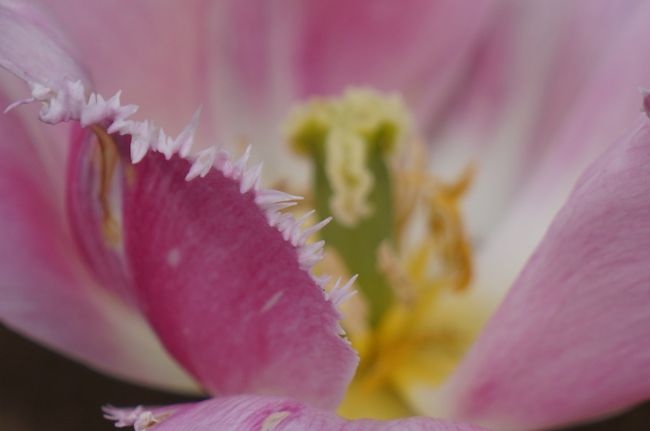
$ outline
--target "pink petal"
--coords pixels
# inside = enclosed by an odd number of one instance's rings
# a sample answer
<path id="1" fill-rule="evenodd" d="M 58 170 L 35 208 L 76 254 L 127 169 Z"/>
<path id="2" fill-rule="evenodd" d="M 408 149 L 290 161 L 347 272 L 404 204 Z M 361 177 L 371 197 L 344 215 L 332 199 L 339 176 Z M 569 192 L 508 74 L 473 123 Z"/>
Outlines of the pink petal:
<path id="1" fill-rule="evenodd" d="M 102 371 L 139 382 L 187 390 L 196 385 L 164 351 L 159 342 L 141 315 L 101 289 L 82 264 L 64 213 L 65 154 L 67 150 L 67 132 L 65 127 L 34 127 L 35 120 L 13 112 L 0 118 L 2 133 L 0 152 L 3 224 L 0 230 L 2 261 L 0 271 L 3 276 L 1 318 L 4 323 L 18 331 Z M 37 100 L 46 102 L 40 112 L 40 119 L 52 123 L 78 116 L 83 103 L 83 82 L 87 80 L 85 73 L 70 55 L 73 51 L 46 14 L 33 3 L 6 0 L 0 3 L 0 64 L 29 83 L 34 93 L 26 102 Z M 3 91 L 13 92 L 23 86 L 2 76 Z M 7 106 L 11 100 L 0 94 L 0 105 Z M 32 111 L 23 107 L 21 114 Z"/>
<path id="2" fill-rule="evenodd" d="M 604 149 L 637 123 L 641 104 L 638 88 L 650 86 L 650 80 L 647 73 L 650 68 L 650 57 L 638 54 L 650 36 L 650 4 L 630 2 L 609 5 L 598 2 L 587 2 L 583 13 L 571 17 L 572 31 L 560 39 L 562 50 L 556 54 L 552 77 L 548 84 L 549 100 L 545 101 L 539 133 L 535 134 L 528 152 L 530 161 L 521 165 L 525 175 L 519 176 L 519 192 L 511 198 L 510 206 L 487 237 L 478 259 L 479 290 L 485 285 L 502 294 L 490 294 L 499 297 L 510 287 L 546 231 L 554 216 L 566 200 L 577 178 L 584 170 Z M 575 58 L 588 59 L 589 71 L 571 66 Z M 608 37 L 598 46 L 590 46 L 591 33 L 599 33 L 594 37 L 597 42 L 601 36 L 601 29 Z M 570 94 L 570 102 L 564 100 L 562 94 Z M 559 118 L 554 118 L 554 111 L 562 113 Z M 571 110 L 562 106 L 569 102 Z M 571 74 L 584 70 L 576 77 Z"/>
<path id="3" fill-rule="evenodd" d="M 650 126 L 646 121 L 642 128 L 620 141 L 599 158 L 584 174 L 511 291 L 449 384 L 458 417 L 467 418 L 504 429 L 543 428 L 596 418 L 629 407 L 650 397 L 650 346 L 646 341 L 650 335 L 650 198 Z"/>
<path id="4" fill-rule="evenodd" d="M 355 2 L 330 0 L 312 3 L 303 10 L 298 25 L 299 33 L 296 62 L 301 95 L 326 94 L 338 94 L 350 85 L 367 85 L 384 90 L 403 92 L 418 110 L 425 125 L 439 111 L 460 82 L 469 65 L 468 58 L 489 23 L 490 14 L 494 9 L 492 1 L 476 1 L 469 6 L 455 1 L 413 1 L 397 3 L 391 1 Z"/>
<path id="5" fill-rule="evenodd" d="M 57 187 L 62 180 L 53 177 L 42 161 L 43 149 L 36 146 L 24 127 L 16 112 L 0 116 L 0 229 L 0 272 L 2 279 L 0 286 L 0 319 L 2 323 L 56 350 L 61 351 L 97 369 L 142 383 L 155 384 L 165 381 L 168 386 L 186 389 L 193 386 L 192 382 L 164 352 L 158 341 L 142 317 L 101 289 L 83 266 L 62 210 L 62 198 Z M 9 102 L 0 94 L 0 104 L 5 105 Z M 61 168 L 56 174 L 63 175 Z"/>
<path id="6" fill-rule="evenodd" d="M 450 423 L 427 418 L 413 418 L 391 421 L 362 420 L 346 421 L 330 413 L 314 409 L 300 402 L 281 398 L 248 396 L 216 398 L 199 403 L 148 409 L 140 407 L 131 410 L 109 407 L 105 408 L 106 418 L 115 421 L 117 426 L 133 426 L 136 431 L 144 430 L 151 426 L 160 431 L 306 431 L 477 431 L 483 429 L 471 425 Z"/>
<path id="7" fill-rule="evenodd" d="M 296 1 L 281 5 L 257 0 L 223 2 L 215 12 L 215 39 L 219 93 L 224 101 L 224 114 L 235 105 L 235 111 L 248 115 L 273 115 L 272 109 L 279 111 L 280 119 L 287 113 L 287 103 L 294 99 L 326 94 L 340 94 L 348 86 L 369 86 L 388 91 L 400 91 L 406 95 L 426 125 L 460 83 L 460 79 L 469 66 L 469 56 L 489 23 L 497 2 L 483 0 L 472 3 L 470 8 L 453 1 L 413 1 L 398 4 L 384 0 L 369 2 L 349 2 L 338 0 L 305 3 Z"/>
<path id="8" fill-rule="evenodd" d="M 194 123 L 174 140 L 159 140 L 160 131 L 148 122 L 122 123 L 111 114 L 118 109 L 106 109 L 98 121 L 108 129 L 119 128 L 123 136 L 113 135 L 116 144 L 105 144 L 103 150 L 87 130 L 80 130 L 70 153 L 68 184 L 71 219 L 85 258 L 99 280 L 129 303 L 137 305 L 147 317 L 171 354 L 211 392 L 225 394 L 248 392 L 289 395 L 321 407 L 334 408 L 340 400 L 354 371 L 358 359 L 341 335 L 338 312 L 309 271 L 319 256 L 308 252 L 307 237 L 289 214 L 282 215 L 274 209 L 277 203 L 294 197 L 258 188 L 255 181 L 256 169 L 247 167 L 245 157 L 235 163 L 223 150 L 208 149 L 189 159 L 182 158 L 183 151 L 190 143 Z M 101 157 L 106 158 L 107 148 L 117 144 L 117 164 L 105 191 L 102 187 Z M 103 230 L 106 214 L 110 214 L 118 230 L 117 235 L 109 235 Z M 95 106 L 91 102 L 82 110 L 81 118 Z M 134 146 L 144 148 L 144 156 L 132 151 Z M 164 154 L 168 145 L 173 148 L 172 153 Z M 143 160 L 134 165 L 131 158 Z"/>
<path id="9" fill-rule="evenodd" d="M 599 153 L 622 132 L 633 118 L 629 108 L 637 109 L 638 101 L 626 105 L 628 95 L 634 92 L 641 81 L 629 82 L 628 78 L 648 70 L 641 65 L 646 59 L 633 53 L 643 49 L 647 36 L 640 35 L 642 16 L 648 16 L 642 1 L 588 1 L 554 2 L 551 8 L 546 2 L 528 1 L 501 2 L 502 9 L 472 59 L 473 65 L 458 94 L 453 98 L 432 144 L 431 166 L 437 174 L 455 176 L 470 162 L 477 163 L 477 175 L 466 201 L 466 218 L 471 235 L 483 244 L 508 215 L 509 209 L 542 163 L 552 144 L 572 124 L 575 111 L 585 111 L 585 96 L 593 91 L 593 77 L 600 74 L 604 62 L 616 66 L 609 69 L 608 85 L 600 85 L 602 89 L 610 89 L 614 97 L 626 97 L 622 103 L 598 103 L 590 101 L 590 122 L 595 114 L 604 117 L 590 128 L 597 136 L 596 127 L 604 134 L 598 141 L 604 143 L 591 156 Z M 569 187 L 591 158 L 586 158 L 579 166 L 571 169 L 572 177 Z M 579 142 L 574 136 L 564 151 L 576 146 Z M 550 211 L 541 227 L 546 228 L 554 211 Z M 549 177 L 562 185 L 563 174 Z M 563 193 L 553 209 L 557 210 L 566 197 Z M 631 29 L 638 34 L 630 38 Z M 510 286 L 511 279 L 503 285 Z"/>
<path id="10" fill-rule="evenodd" d="M 141 306 L 170 352 L 213 393 L 226 394 L 248 392 L 290 395 L 322 407 L 334 408 L 340 401 L 355 368 L 356 358 L 352 350 L 338 334 L 338 314 L 308 273 L 299 266 L 297 248 L 283 239 L 282 234 L 268 223 L 263 210 L 255 203 L 256 192 L 240 193 L 240 183 L 213 169 L 204 177 L 185 182 L 190 163 L 177 158 L 167 161 L 160 155 L 148 155 L 135 169 L 135 182 L 124 194 L 125 244 Z"/>
<path id="11" fill-rule="evenodd" d="M 180 3 L 143 0 L 126 4 L 120 1 L 89 2 L 82 0 L 43 0 L 51 16 L 57 21 L 79 51 L 79 57 L 93 78 L 94 88 L 99 93 L 109 95 L 121 90 L 139 105 L 145 118 L 156 118 L 169 131 L 179 131 L 198 105 L 203 105 L 205 117 L 211 120 L 203 124 L 200 132 L 204 138 L 214 137 L 213 125 L 217 119 L 212 109 L 211 82 L 214 76 L 212 45 L 208 39 L 210 32 L 212 2 L 190 0 Z"/>
<path id="12" fill-rule="evenodd" d="M 211 161 L 202 161 L 200 154 L 190 169 L 190 161 L 171 155 L 177 151 L 185 157 L 190 147 L 196 123 L 186 129 L 175 139 L 168 138 L 148 122 L 135 122 L 125 119 L 134 110 L 120 105 L 117 97 L 107 101 L 94 93 L 87 101 L 82 84 L 57 78 L 54 87 L 41 86 L 38 100 L 45 102 L 40 118 L 52 123 L 68 120 L 112 130 L 126 136 L 117 140 L 121 152 L 117 162 L 123 169 L 108 176 L 110 182 L 104 190 L 100 188 L 100 157 L 92 158 L 89 141 L 82 132 L 74 136 L 76 144 L 71 148 L 67 191 L 71 221 L 84 258 L 94 277 L 107 289 L 117 293 L 127 305 L 138 306 L 149 319 L 172 354 L 210 390 L 226 393 L 253 391 L 291 395 L 319 406 L 333 408 L 341 398 L 358 360 L 351 348 L 341 337 L 337 311 L 308 272 L 318 257 L 318 251 L 311 255 L 304 245 L 305 238 L 290 217 L 276 212 L 271 204 L 284 197 L 257 190 L 255 170 L 232 161 L 222 152 L 213 152 Z M 108 241 L 99 221 L 108 211 L 117 216 L 115 222 L 124 229 L 114 242 Z M 135 168 L 130 161 L 144 157 Z M 193 175 L 202 177 L 186 183 Z M 29 56 L 31 47 L 27 46 L 24 54 Z"/>
<path id="13" fill-rule="evenodd" d="M 215 58 L 214 80 L 218 118 L 222 119 L 220 133 L 228 141 L 246 140 L 260 147 L 270 178 L 292 178 L 300 188 L 305 183 L 304 166 L 288 157 L 280 126 L 295 101 L 316 95 L 338 95 L 348 86 L 370 86 L 383 90 L 400 92 L 405 95 L 411 108 L 415 109 L 423 127 L 429 127 L 450 96 L 461 84 L 462 78 L 470 66 L 469 57 L 490 20 L 495 1 L 475 1 L 469 7 L 453 1 L 425 1 L 394 2 L 390 1 L 354 2 L 335 0 L 312 2 L 293 1 L 281 3 L 252 0 L 220 2 L 214 13 L 214 32 L 210 40 Z"/>
<path id="14" fill-rule="evenodd" d="M 39 7 L 31 3 L 12 0 L 3 0 L 0 5 L 0 66 L 7 69 L 25 81 L 30 83 L 49 84 L 51 87 L 64 80 L 87 80 L 86 75 L 74 58 L 74 51 L 59 30 Z"/>
<path id="15" fill-rule="evenodd" d="M 187 1 L 182 4 L 141 1 L 125 6 L 119 2 L 89 2 L 81 0 L 57 0 L 45 2 L 78 46 L 100 92 L 111 95 L 120 88 L 140 105 L 145 116 L 155 118 L 169 130 L 178 130 L 197 105 L 204 105 L 204 117 L 210 120 L 202 125 L 199 137 L 214 139 L 217 131 L 221 141 L 234 148 L 241 140 L 262 147 L 258 156 L 266 162 L 268 176 L 275 178 L 299 171 L 294 177 L 304 179 L 304 166 L 294 164 L 290 170 L 280 126 L 295 99 L 323 93 L 340 93 L 346 86 L 363 85 L 404 92 L 425 127 L 442 110 L 448 98 L 458 89 L 470 65 L 470 56 L 490 20 L 495 2 L 488 0 L 473 2 L 470 8 L 453 1 L 418 1 L 398 4 L 388 1 L 351 3 L 339 1 L 308 3 L 293 1 L 281 4 L 256 0 L 213 2 Z M 87 34 L 101 34 L 105 43 L 99 43 Z M 168 100 L 176 101 L 171 110 Z"/>
<path id="16" fill-rule="evenodd" d="M 319 286 L 299 266 L 296 248 L 282 238 L 280 232 L 269 225 L 262 210 L 256 205 L 254 193 L 240 194 L 238 181 L 232 181 L 214 169 L 205 177 L 188 182 L 184 180 L 190 164 L 180 159 L 164 160 L 162 156 L 150 155 L 137 165 L 135 185 L 124 195 L 124 213 L 127 248 L 139 297 L 143 308 L 167 347 L 177 359 L 214 393 L 230 394 L 244 391 L 290 395 L 323 407 L 334 408 L 340 400 L 355 368 L 356 359 L 351 349 L 337 334 L 338 313 L 324 297 Z"/>
<path id="17" fill-rule="evenodd" d="M 245 163 L 234 163 L 221 152 L 212 154 L 219 169 L 211 169 L 212 161 L 200 163 L 200 154 L 190 170 L 190 161 L 171 155 L 177 151 L 185 155 L 191 144 L 194 127 L 189 127 L 173 140 L 147 122 L 133 122 L 125 118 L 134 110 L 119 105 L 118 97 L 107 101 L 96 94 L 87 99 L 82 85 L 54 75 L 56 86 L 39 88 L 39 98 L 45 105 L 40 117 L 52 123 L 70 120 L 109 129 L 125 137 L 116 137 L 121 153 L 118 162 L 123 169 L 114 173 L 106 191 L 98 190 L 99 165 L 87 149 L 92 145 L 82 132 L 75 135 L 76 145 L 72 147 L 67 189 L 70 217 L 83 257 L 95 279 L 122 298 L 121 306 L 138 306 L 149 319 L 172 354 L 211 390 L 227 393 L 254 391 L 292 395 L 319 406 L 334 408 L 341 398 L 356 364 L 356 355 L 339 334 L 338 313 L 308 272 L 319 255 L 306 253 L 305 239 L 291 218 L 273 211 L 273 200 L 285 198 L 257 190 L 254 170 L 245 169 Z M 115 244 L 108 243 L 97 219 L 104 215 L 105 208 L 97 202 L 104 196 L 122 231 Z M 129 151 L 134 160 L 144 158 L 136 167 L 131 166 Z M 23 55 L 29 55 L 35 47 L 27 46 Z M 202 177 L 186 183 L 190 176 Z"/>

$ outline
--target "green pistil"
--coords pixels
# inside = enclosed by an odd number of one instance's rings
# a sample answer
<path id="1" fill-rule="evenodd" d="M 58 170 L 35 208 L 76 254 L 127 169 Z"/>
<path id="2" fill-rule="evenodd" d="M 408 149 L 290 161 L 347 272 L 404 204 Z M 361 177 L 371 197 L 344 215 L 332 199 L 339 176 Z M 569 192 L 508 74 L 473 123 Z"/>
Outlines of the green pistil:
<path id="1" fill-rule="evenodd" d="M 378 251 L 381 243 L 393 241 L 394 216 L 391 179 L 386 159 L 394 153 L 408 120 L 405 109 L 398 98 L 385 96 L 365 90 L 351 90 L 341 98 L 316 100 L 298 108 L 288 119 L 288 132 L 291 145 L 298 152 L 309 157 L 314 163 L 313 187 L 316 210 L 320 218 L 333 216 L 335 220 L 323 230 L 322 235 L 328 246 L 334 249 L 344 262 L 349 272 L 359 274 L 358 287 L 368 305 L 370 324 L 376 326 L 393 301 L 393 291 L 386 278 L 378 268 Z"/>

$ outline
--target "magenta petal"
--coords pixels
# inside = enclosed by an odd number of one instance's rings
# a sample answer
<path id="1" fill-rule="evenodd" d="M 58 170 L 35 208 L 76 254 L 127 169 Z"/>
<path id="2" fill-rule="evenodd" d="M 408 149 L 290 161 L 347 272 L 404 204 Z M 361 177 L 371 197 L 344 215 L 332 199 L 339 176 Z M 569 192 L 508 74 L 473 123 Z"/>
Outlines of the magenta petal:
<path id="1" fill-rule="evenodd" d="M 542 242 L 509 294 L 449 384 L 456 398 L 457 416 L 504 428 L 542 428 L 591 419 L 629 407 L 650 397 L 650 286 L 650 124 L 646 123 L 641 128 L 612 147 L 583 174 L 567 203 L 557 216 Z"/>
<path id="2" fill-rule="evenodd" d="M 154 408 L 119 409 L 111 407 L 104 408 L 106 418 L 114 421 L 117 427 L 133 426 L 136 431 L 144 430 L 151 426 L 158 431 L 337 431 L 478 431 L 482 429 L 468 424 L 455 424 L 427 418 L 413 418 L 391 421 L 363 420 L 347 421 L 330 413 L 314 409 L 300 402 L 281 398 L 252 396 L 236 396 L 211 399 L 200 403 Z"/>
<path id="3" fill-rule="evenodd" d="M 295 197 L 258 188 L 259 169 L 246 167 L 247 152 L 239 161 L 232 161 L 226 152 L 212 147 L 185 159 L 183 153 L 190 143 L 195 121 L 175 139 L 167 138 L 149 122 L 124 122 L 113 115 L 124 108 L 97 109 L 94 103 L 99 97 L 92 96 L 80 116 L 98 110 L 97 122 L 108 130 L 119 129 L 122 134 L 109 136 L 98 127 L 92 129 L 103 138 L 97 139 L 87 130 L 82 130 L 70 154 L 68 183 L 70 216 L 81 248 L 90 267 L 103 285 L 143 311 L 171 354 L 210 391 L 217 394 L 259 393 L 291 396 L 320 407 L 334 408 L 341 399 L 357 363 L 356 355 L 342 336 L 338 312 L 309 271 L 320 255 L 318 249 L 307 245 L 308 232 L 303 232 L 291 215 L 277 212 L 278 203 Z"/>
<path id="4" fill-rule="evenodd" d="M 87 97 L 82 82 L 69 80 L 54 66 L 50 74 L 37 63 L 38 86 L 32 84 L 32 100 L 44 102 L 39 118 L 49 123 L 75 121 L 97 133 L 111 133 L 118 146 L 117 164 L 124 168 L 115 172 L 105 153 L 92 158 L 73 146 L 68 181 L 70 217 L 86 260 L 98 281 L 142 309 L 172 354 L 211 391 L 227 393 L 250 391 L 294 396 L 318 406 L 334 408 L 343 395 L 358 360 L 340 332 L 338 312 L 309 272 L 319 255 L 319 250 L 306 246 L 305 239 L 291 217 L 273 210 L 278 196 L 257 189 L 259 172 L 212 149 L 187 159 L 195 129 L 195 121 L 174 140 L 148 122 L 136 122 L 126 119 L 136 111 L 133 106 L 120 106 L 119 94 L 108 100 L 94 93 Z M 99 223 L 89 223 L 95 218 L 111 213 L 120 236 L 98 232 Z M 2 28 L 6 37 L 0 56 L 3 65 L 12 68 L 15 53 L 7 48 L 17 35 Z M 104 174 L 108 182 L 83 183 L 91 176 L 82 170 L 94 164 L 96 179 Z M 33 44 L 24 47 L 26 56 L 39 51 Z M 31 76 L 18 73 L 31 84 Z M 105 146 L 110 149 L 117 145 L 111 142 Z"/>
<path id="5" fill-rule="evenodd" d="M 285 239 L 277 229 L 269 225 L 264 212 L 255 201 L 260 192 L 240 192 L 240 183 L 212 168 L 204 178 L 185 181 L 190 163 L 175 156 L 168 162 L 162 155 L 151 153 L 135 167 L 135 178 L 124 194 L 124 217 L 127 251 L 140 304 L 169 351 L 214 394 L 234 394 L 247 392 L 289 395 L 321 407 L 334 408 L 342 397 L 356 365 L 356 355 L 339 334 L 338 313 L 324 295 L 320 287 L 299 264 L 298 249 Z"/>

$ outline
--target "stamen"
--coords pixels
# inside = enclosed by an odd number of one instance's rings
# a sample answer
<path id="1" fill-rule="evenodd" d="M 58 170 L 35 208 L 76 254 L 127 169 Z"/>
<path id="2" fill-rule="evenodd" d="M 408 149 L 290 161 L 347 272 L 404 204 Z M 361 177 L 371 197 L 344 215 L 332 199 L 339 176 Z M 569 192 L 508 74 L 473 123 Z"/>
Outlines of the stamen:
<path id="1" fill-rule="evenodd" d="M 113 212 L 110 200 L 111 185 L 116 166 L 120 157 L 115 143 L 111 137 L 100 126 L 91 126 L 90 128 L 96 136 L 99 148 L 100 179 L 98 195 L 102 212 L 102 233 L 108 244 L 115 247 L 121 243 L 121 228 Z"/>
<path id="2" fill-rule="evenodd" d="M 328 228 L 323 230 L 322 236 L 345 263 L 349 272 L 358 273 L 364 297 L 368 301 L 372 322 L 376 325 L 390 304 L 392 294 L 389 284 L 377 268 L 377 250 L 382 241 L 391 240 L 394 226 L 391 178 L 389 163 L 409 130 L 410 120 L 406 109 L 399 96 L 382 94 L 366 89 L 352 89 L 345 92 L 342 97 L 315 99 L 294 109 L 284 125 L 291 147 L 298 153 L 310 157 L 315 164 L 313 197 L 319 217 L 334 216 L 334 221 Z"/>

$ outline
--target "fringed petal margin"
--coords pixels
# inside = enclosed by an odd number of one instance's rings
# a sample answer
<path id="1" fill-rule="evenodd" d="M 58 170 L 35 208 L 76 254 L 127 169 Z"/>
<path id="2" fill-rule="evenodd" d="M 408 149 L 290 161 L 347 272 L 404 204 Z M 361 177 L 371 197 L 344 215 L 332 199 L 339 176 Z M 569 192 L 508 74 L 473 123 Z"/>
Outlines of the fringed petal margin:
<path id="1" fill-rule="evenodd" d="M 141 407 L 133 409 L 121 409 L 107 406 L 104 410 L 106 418 L 115 422 L 116 427 L 132 427 L 136 431 L 144 431 L 151 428 L 157 431 L 326 431 L 480 431 L 482 428 L 466 424 L 457 424 L 435 420 L 430 418 L 413 418 L 391 421 L 363 420 L 347 421 L 333 414 L 311 408 L 300 402 L 280 398 L 252 396 L 237 396 L 217 398 L 198 403 L 148 409 Z"/>
<path id="2" fill-rule="evenodd" d="M 237 162 L 217 147 L 189 156 L 198 116 L 174 140 L 148 121 L 138 122 L 127 119 L 136 109 L 119 105 L 119 96 L 106 100 L 94 93 L 86 100 L 80 83 L 66 82 L 62 90 L 48 89 L 52 99 L 45 99 L 41 117 L 49 118 L 53 100 L 68 99 L 75 108 L 61 117 L 80 123 L 71 148 L 68 179 L 69 212 L 79 244 L 91 269 L 98 279 L 144 313 L 171 354 L 212 393 L 233 394 L 248 392 L 292 396 L 320 407 L 334 408 L 340 401 L 358 362 L 338 323 L 340 315 L 324 290 L 325 280 L 311 276 L 310 269 L 322 256 L 322 249 L 308 244 L 309 238 L 323 223 L 304 230 L 292 215 L 280 211 L 298 197 L 259 188 L 260 166 L 247 167 L 248 151 Z"/>

